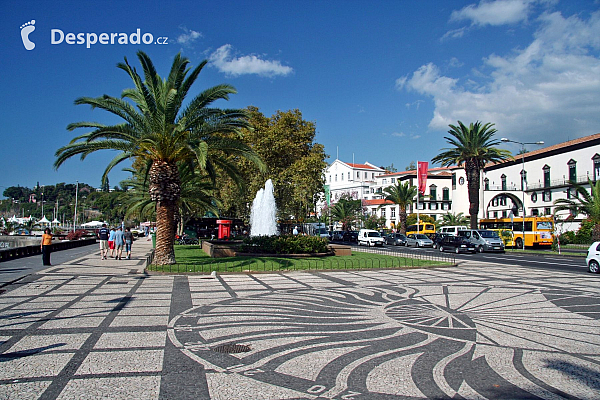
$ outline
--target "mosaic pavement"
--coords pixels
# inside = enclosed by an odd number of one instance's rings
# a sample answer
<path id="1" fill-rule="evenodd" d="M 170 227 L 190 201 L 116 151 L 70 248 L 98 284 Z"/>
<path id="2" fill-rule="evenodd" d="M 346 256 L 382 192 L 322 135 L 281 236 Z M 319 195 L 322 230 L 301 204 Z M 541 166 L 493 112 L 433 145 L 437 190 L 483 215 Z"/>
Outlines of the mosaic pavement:
<path id="1" fill-rule="evenodd" d="M 94 254 L 67 265 L 55 266 L 0 294 L 0 399 L 428 399 L 600 399 L 600 276 L 472 264 L 457 267 L 421 270 L 203 276 L 144 276 L 142 259 L 102 262 Z"/>

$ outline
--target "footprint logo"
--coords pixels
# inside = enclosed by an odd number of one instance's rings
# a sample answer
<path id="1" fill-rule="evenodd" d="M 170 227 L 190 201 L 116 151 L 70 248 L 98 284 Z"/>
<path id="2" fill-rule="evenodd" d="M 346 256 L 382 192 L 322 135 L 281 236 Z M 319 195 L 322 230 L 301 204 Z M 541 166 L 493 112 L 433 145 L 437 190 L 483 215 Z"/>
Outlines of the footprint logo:
<path id="1" fill-rule="evenodd" d="M 20 27 L 23 44 L 26 50 L 33 50 L 35 47 L 35 43 L 32 42 L 29 38 L 29 34 L 33 32 L 35 29 L 35 20 L 31 20 L 31 21 L 24 24 Z"/>

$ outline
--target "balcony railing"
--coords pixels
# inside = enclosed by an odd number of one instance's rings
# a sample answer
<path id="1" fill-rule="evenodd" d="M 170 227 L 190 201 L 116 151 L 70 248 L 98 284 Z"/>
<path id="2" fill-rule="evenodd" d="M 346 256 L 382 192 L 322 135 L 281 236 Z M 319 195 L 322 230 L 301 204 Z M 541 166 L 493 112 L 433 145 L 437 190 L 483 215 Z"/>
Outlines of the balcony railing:
<path id="1" fill-rule="evenodd" d="M 528 184 L 526 191 L 530 191 L 534 190 L 554 188 L 555 187 L 568 186 L 572 185 L 570 179 L 564 178 L 560 179 L 556 179 L 549 182 L 549 185 L 545 185 L 544 182 L 532 183 Z M 588 184 L 588 178 L 590 179 L 592 178 L 587 175 L 576 176 L 576 183 L 581 184 Z"/>

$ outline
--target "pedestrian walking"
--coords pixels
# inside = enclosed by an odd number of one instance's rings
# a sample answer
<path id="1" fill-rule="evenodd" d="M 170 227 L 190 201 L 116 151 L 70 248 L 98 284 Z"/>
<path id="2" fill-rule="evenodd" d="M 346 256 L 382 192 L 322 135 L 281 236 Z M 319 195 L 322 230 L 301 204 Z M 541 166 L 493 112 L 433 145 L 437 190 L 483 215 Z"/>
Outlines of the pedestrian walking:
<path id="1" fill-rule="evenodd" d="M 98 238 L 100 242 L 100 248 L 101 260 L 107 259 L 107 258 L 109 247 L 108 248 L 109 231 L 105 224 L 102 224 L 102 228 L 99 229 L 98 234 Z"/>
<path id="2" fill-rule="evenodd" d="M 41 246 L 43 265 L 46 266 L 51 266 L 50 257 L 52 242 L 52 236 L 50 228 L 46 228 L 43 235 L 42 234 Z"/>
<path id="3" fill-rule="evenodd" d="M 110 229 L 108 241 L 108 246 L 110 250 L 111 254 L 110 253 L 111 258 L 114 258 L 115 256 L 114 237 L 115 235 L 115 228 L 113 227 Z"/>
<path id="4" fill-rule="evenodd" d="M 127 259 L 131 259 L 131 250 L 133 239 L 133 234 L 131 233 L 130 228 L 126 228 L 124 234 L 125 247 L 126 255 Z"/>
<path id="5" fill-rule="evenodd" d="M 123 231 L 121 226 L 119 226 L 114 235 L 114 245 L 116 252 L 115 259 L 117 259 L 121 260 L 123 250 L 124 240 L 124 236 Z"/>

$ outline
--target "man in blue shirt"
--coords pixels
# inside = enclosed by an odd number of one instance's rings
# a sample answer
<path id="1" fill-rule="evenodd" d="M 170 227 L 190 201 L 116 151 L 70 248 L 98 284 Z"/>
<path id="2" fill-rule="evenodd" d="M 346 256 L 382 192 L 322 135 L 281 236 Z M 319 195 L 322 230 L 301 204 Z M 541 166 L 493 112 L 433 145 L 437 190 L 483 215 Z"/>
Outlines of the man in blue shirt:
<path id="1" fill-rule="evenodd" d="M 119 226 L 114 235 L 114 245 L 116 250 L 116 254 L 115 259 L 117 259 L 121 260 L 124 242 L 124 236 L 123 231 L 121 226 Z"/>
<path id="2" fill-rule="evenodd" d="M 109 231 L 106 226 L 107 225 L 103 223 L 102 228 L 100 228 L 98 232 L 98 236 L 100 243 L 100 250 L 101 258 L 102 260 L 107 258 L 108 250 L 108 245 Z"/>

